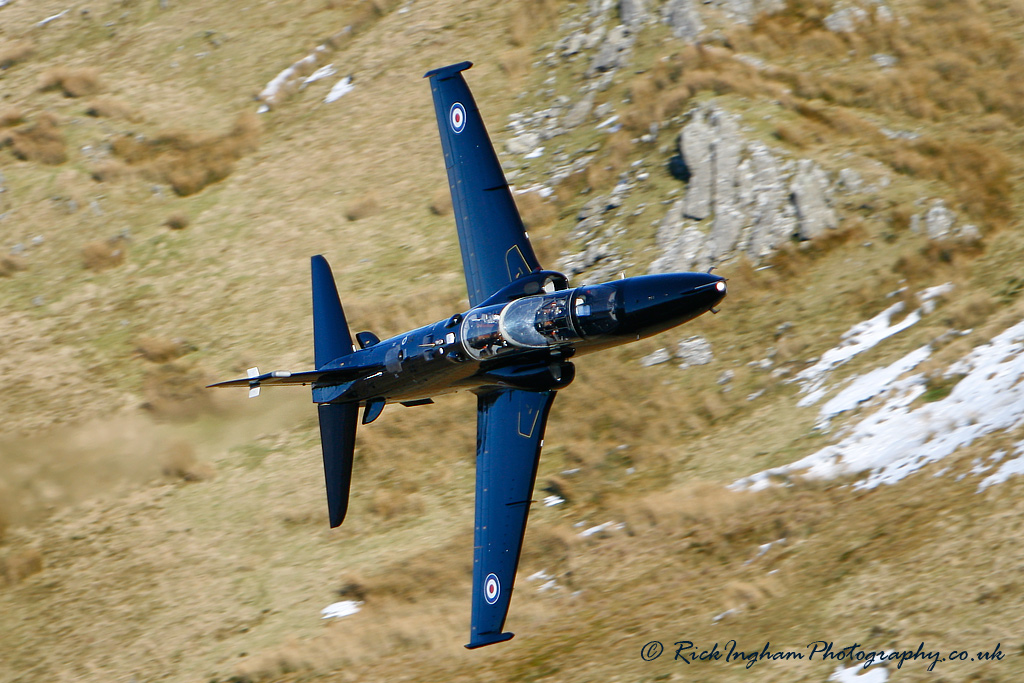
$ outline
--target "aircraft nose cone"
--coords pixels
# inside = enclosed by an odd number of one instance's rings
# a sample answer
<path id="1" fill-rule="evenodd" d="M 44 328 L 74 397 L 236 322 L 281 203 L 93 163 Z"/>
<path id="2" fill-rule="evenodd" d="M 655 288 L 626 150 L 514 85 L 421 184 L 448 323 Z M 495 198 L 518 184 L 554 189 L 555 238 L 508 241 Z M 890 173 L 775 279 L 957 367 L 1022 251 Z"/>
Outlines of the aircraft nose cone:
<path id="1" fill-rule="evenodd" d="M 726 296 L 727 288 L 724 278 L 708 273 L 672 273 L 643 276 L 620 281 L 623 286 L 623 301 L 625 324 L 630 333 L 643 337 L 665 330 L 697 317 L 715 306 Z"/>

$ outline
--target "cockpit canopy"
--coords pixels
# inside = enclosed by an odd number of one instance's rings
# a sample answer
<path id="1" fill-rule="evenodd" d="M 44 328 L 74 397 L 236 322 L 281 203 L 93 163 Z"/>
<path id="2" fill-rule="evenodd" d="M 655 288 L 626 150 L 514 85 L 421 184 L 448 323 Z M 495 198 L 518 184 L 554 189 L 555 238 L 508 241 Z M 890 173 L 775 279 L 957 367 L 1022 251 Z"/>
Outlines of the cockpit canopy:
<path id="1" fill-rule="evenodd" d="M 599 335 L 613 332 L 617 323 L 616 307 L 617 289 L 607 285 L 595 285 L 575 289 L 519 298 L 507 304 L 482 307 L 468 312 L 462 327 L 465 348 L 470 355 L 479 360 L 489 359 L 510 351 L 526 348 L 543 348 L 568 344 Z"/>

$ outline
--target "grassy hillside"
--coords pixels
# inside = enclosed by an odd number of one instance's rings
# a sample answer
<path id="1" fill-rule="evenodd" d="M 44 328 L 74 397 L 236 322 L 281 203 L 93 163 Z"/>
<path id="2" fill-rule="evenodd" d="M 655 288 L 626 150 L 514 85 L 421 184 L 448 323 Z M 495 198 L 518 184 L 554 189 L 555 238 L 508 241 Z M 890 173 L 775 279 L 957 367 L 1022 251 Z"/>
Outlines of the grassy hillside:
<path id="1" fill-rule="evenodd" d="M 580 98 L 595 49 L 561 57 L 559 44 L 575 26 L 613 28 L 618 10 L 586 14 L 602 3 L 297 0 L 289 3 L 98 0 L 70 10 L 59 2 L 16 0 L 0 7 L 0 415 L 0 681 L 627 680 L 825 681 L 837 661 L 672 662 L 675 641 L 799 652 L 818 639 L 870 649 L 1002 650 L 1001 661 L 909 662 L 891 674 L 901 680 L 1015 681 L 1021 674 L 1020 480 L 978 491 L 978 461 L 1023 439 L 1020 427 L 987 435 L 893 486 L 855 488 L 856 476 L 739 492 L 724 488 L 741 477 L 799 459 L 837 440 L 877 403 L 815 430 L 819 407 L 801 407 L 797 374 L 840 343 L 841 334 L 899 301 L 914 310 L 925 287 L 955 285 L 922 320 L 833 371 L 831 389 L 930 343 L 925 402 L 946 397 L 955 381 L 946 368 L 1021 319 L 1021 85 L 1024 3 L 899 0 L 846 33 L 827 28 L 837 3 L 793 1 L 773 15 L 738 24 L 722 4 L 708 4 L 699 46 L 677 38 L 653 15 L 594 103 L 623 125 L 598 129 L 596 116 L 550 141 L 539 159 L 503 153 L 509 118 Z M 418 409 L 393 408 L 359 434 L 351 509 L 342 529 L 328 530 L 315 412 L 304 392 L 268 391 L 257 401 L 201 388 L 258 363 L 264 370 L 311 366 L 308 256 L 321 252 L 331 261 L 351 325 L 386 336 L 448 315 L 468 305 L 425 70 L 466 59 L 476 64 L 466 77 L 517 187 L 548 183 L 557 165 L 594 156 L 544 198 L 534 192 L 516 197 L 545 265 L 578 248 L 573 232 L 579 210 L 637 164 L 649 172 L 615 216 L 623 230 L 610 239 L 628 275 L 643 274 L 657 254 L 657 224 L 686 186 L 668 172 L 680 127 L 694 104 L 709 101 L 740 116 L 744 137 L 765 142 L 785 160 L 812 159 L 833 176 L 853 168 L 865 182 L 833 196 L 840 226 L 817 240 L 787 243 L 762 263 L 736 257 L 718 267 L 731 281 L 722 312 L 670 333 L 579 361 L 576 382 L 558 397 L 549 425 L 535 499 L 557 492 L 566 503 L 533 509 L 508 627 L 518 636 L 504 645 L 466 652 L 472 543 L 474 402 L 466 395 Z M 262 114 L 256 96 L 282 71 L 310 54 L 336 74 L 287 91 Z M 937 198 L 979 231 L 977 240 L 933 240 L 913 228 Z M 714 349 L 710 365 L 641 367 L 641 357 L 699 333 Z M 343 598 L 365 603 L 353 617 L 321 621 L 320 609 Z M 351 74 L 353 91 L 325 104 L 332 85 Z M 639 653 L 652 640 L 664 641 L 666 653 L 649 663 Z"/>

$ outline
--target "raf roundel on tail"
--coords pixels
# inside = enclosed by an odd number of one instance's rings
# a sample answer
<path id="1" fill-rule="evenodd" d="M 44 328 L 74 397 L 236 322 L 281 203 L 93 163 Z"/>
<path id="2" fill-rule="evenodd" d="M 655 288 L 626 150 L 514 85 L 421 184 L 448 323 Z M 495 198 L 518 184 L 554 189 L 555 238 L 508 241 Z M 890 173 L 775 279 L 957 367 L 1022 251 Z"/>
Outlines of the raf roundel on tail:
<path id="1" fill-rule="evenodd" d="M 457 134 L 462 132 L 465 127 L 466 119 L 466 113 L 465 109 L 461 103 L 457 102 L 451 106 L 449 117 L 452 129 Z"/>
<path id="2" fill-rule="evenodd" d="M 725 279 L 709 273 L 673 273 L 642 276 L 571 288 L 564 274 L 543 270 L 528 237 L 474 99 L 462 75 L 472 64 L 463 62 L 428 72 L 452 199 L 471 309 L 383 340 L 368 332 L 359 332 L 354 343 L 330 268 L 323 256 L 312 257 L 312 284 L 315 370 L 259 374 L 214 385 L 247 387 L 255 397 L 263 385 L 310 385 L 318 407 L 330 526 L 340 526 L 347 510 L 359 409 L 365 425 L 378 417 L 386 404 L 429 405 L 435 396 L 465 390 L 477 395 L 477 455 L 473 587 L 469 649 L 505 641 L 514 635 L 504 629 L 515 581 L 548 415 L 557 392 L 574 381 L 576 357 L 645 338 L 691 320 L 714 308 L 726 295 Z M 511 267 L 507 255 L 515 253 L 516 267 Z"/>

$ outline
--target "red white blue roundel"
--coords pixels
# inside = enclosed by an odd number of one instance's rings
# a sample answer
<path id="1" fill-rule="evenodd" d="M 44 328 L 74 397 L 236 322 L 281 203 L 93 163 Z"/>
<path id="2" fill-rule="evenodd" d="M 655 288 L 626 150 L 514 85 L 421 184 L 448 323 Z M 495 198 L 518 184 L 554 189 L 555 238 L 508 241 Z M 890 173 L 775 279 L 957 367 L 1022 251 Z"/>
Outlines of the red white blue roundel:
<path id="1" fill-rule="evenodd" d="M 486 578 L 484 584 L 484 597 L 487 603 L 492 605 L 496 603 L 500 594 L 500 584 L 495 574 L 491 573 Z"/>
<path id="2" fill-rule="evenodd" d="M 452 130 L 457 134 L 462 132 L 465 127 L 466 121 L 466 112 L 464 107 L 460 102 L 456 102 L 451 106 L 449 117 Z"/>

